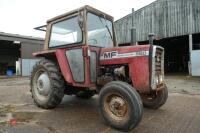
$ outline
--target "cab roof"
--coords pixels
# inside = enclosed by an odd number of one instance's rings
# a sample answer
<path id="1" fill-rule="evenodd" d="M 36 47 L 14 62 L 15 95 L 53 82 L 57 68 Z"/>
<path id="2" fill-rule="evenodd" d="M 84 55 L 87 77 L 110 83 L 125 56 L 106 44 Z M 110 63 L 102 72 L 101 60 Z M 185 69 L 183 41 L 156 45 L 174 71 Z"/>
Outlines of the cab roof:
<path id="1" fill-rule="evenodd" d="M 71 15 L 75 13 L 77 13 L 81 11 L 88 10 L 86 11 L 90 11 L 97 14 L 101 16 L 104 16 L 108 19 L 113 21 L 115 19 L 113 17 L 103 12 L 88 5 L 84 5 L 86 6 L 83 6 L 74 10 L 68 12 L 55 17 L 48 20 L 47 19 L 47 23 L 49 23 L 53 21 L 55 21 L 64 17 Z"/>

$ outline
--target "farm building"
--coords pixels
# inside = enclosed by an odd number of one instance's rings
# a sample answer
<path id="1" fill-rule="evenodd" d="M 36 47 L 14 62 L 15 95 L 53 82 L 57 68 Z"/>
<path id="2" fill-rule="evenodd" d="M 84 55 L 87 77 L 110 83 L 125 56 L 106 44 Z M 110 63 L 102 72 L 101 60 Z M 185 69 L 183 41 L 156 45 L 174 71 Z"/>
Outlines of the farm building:
<path id="1" fill-rule="evenodd" d="M 136 11 L 132 15 L 131 13 L 124 17 L 116 21 L 115 24 L 116 32 L 119 45 L 130 45 L 131 39 L 131 29 L 132 27 L 136 28 L 136 40 L 138 45 L 147 44 L 148 42 L 148 33 L 154 33 L 155 37 L 154 44 L 162 46 L 165 48 L 165 63 L 166 73 L 175 73 L 190 74 L 194 76 L 200 76 L 200 59 L 199 61 L 200 55 L 200 0 L 158 0 Z"/>
<path id="2" fill-rule="evenodd" d="M 43 44 L 44 40 L 40 38 L 31 37 L 13 34 L 11 34 L 0 32 L 0 76 L 8 74 L 9 71 L 11 75 L 14 74 L 25 76 L 31 75 L 30 74 L 30 70 L 31 72 L 32 67 L 38 59 L 33 58 L 32 55 L 33 52 L 40 50 L 43 48 Z"/>

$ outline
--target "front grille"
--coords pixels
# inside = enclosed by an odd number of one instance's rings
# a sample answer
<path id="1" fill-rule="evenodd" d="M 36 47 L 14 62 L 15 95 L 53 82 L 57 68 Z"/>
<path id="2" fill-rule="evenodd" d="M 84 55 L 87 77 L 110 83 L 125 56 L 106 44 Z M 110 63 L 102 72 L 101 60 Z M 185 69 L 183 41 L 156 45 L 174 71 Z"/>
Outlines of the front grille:
<path id="1" fill-rule="evenodd" d="M 152 63 L 152 69 L 151 84 L 151 88 L 154 90 L 158 88 L 158 86 L 163 85 L 164 81 L 164 49 L 162 47 L 158 46 L 153 46 Z"/>
<path id="2" fill-rule="evenodd" d="M 164 59 L 163 52 L 164 52 L 163 49 L 162 49 L 158 47 L 156 48 L 155 57 L 155 74 L 157 75 L 162 73 L 162 65 L 164 60 L 163 57 Z"/>

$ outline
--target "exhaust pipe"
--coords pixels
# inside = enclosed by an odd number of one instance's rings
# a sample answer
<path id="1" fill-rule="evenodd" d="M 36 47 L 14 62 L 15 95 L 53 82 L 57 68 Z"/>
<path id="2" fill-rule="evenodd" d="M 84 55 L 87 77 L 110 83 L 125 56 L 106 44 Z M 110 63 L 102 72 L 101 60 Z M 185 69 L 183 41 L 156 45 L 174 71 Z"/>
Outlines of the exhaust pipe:
<path id="1" fill-rule="evenodd" d="M 132 27 L 131 30 L 131 45 L 136 45 L 136 28 Z"/>
<path id="2" fill-rule="evenodd" d="M 134 19 L 134 8 L 132 8 L 132 12 L 131 16 L 132 18 L 132 22 L 131 35 L 131 45 L 136 45 L 136 28 L 134 26 L 134 21 L 133 23 Z"/>
<path id="3" fill-rule="evenodd" d="M 153 42 L 155 35 L 154 33 L 149 33 L 148 38 L 149 36 L 149 44 L 152 45 L 153 45 Z"/>

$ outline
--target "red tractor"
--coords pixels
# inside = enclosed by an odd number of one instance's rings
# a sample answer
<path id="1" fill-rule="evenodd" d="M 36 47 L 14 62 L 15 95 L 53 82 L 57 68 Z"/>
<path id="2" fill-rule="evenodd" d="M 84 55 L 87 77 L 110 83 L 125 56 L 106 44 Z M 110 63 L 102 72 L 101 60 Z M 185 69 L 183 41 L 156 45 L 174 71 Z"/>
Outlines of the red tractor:
<path id="1" fill-rule="evenodd" d="M 91 98 L 94 94 L 99 94 L 99 107 L 100 113 L 107 124 L 117 129 L 127 131 L 136 127 L 141 120 L 143 115 L 143 106 L 154 109 L 161 107 L 166 102 L 168 95 L 168 91 L 164 81 L 164 50 L 162 47 L 151 45 L 136 45 L 132 46 L 118 47 L 113 22 L 113 17 L 89 6 L 85 6 L 54 18 L 47 21 L 46 30 L 46 36 L 44 48 L 44 51 L 33 53 L 34 56 L 43 58 L 34 66 L 31 75 L 31 91 L 34 101 L 39 107 L 47 109 L 55 108 L 62 100 L 64 94 L 70 95 L 74 95 L 80 98 L 87 99 Z M 40 31 L 43 27 L 39 27 Z"/>

